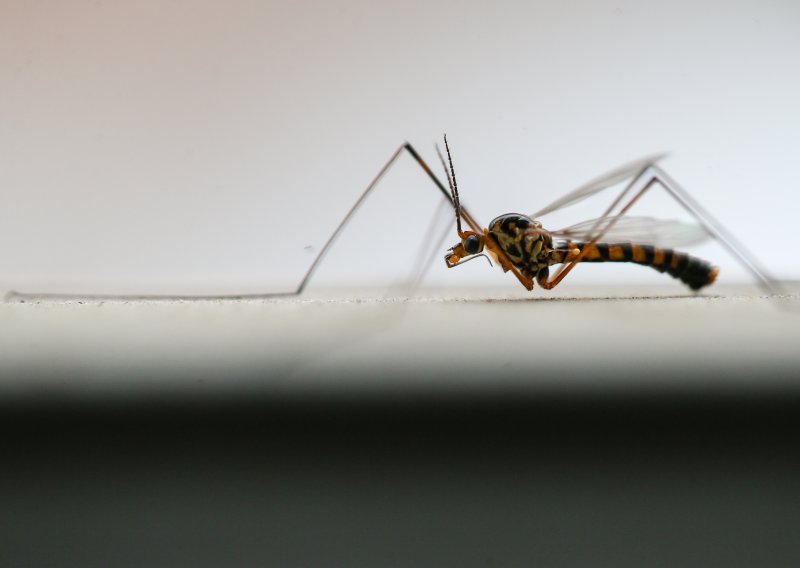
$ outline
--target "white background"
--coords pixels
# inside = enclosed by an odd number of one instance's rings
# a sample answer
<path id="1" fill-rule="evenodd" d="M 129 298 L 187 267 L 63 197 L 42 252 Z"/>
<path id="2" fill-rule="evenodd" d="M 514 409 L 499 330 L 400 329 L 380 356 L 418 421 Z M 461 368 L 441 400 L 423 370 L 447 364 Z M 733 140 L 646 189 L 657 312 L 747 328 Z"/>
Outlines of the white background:
<path id="1" fill-rule="evenodd" d="M 411 142 L 436 166 L 432 145 L 446 131 L 451 139 L 462 197 L 483 224 L 506 211 L 531 212 L 579 184 L 619 164 L 650 153 L 671 152 L 663 166 L 757 254 L 778 277 L 800 277 L 796 221 L 800 192 L 796 169 L 800 154 L 800 3 L 789 1 L 352 2 L 193 2 L 0 1 L 0 239 L 0 288 L 44 291 L 216 293 L 277 291 L 295 286 L 319 248 L 380 166 L 405 139 Z M 384 285 L 406 277 L 439 198 L 409 157 L 403 157 L 322 267 L 313 285 Z M 427 282 L 447 286 L 490 285 L 507 290 L 519 284 L 480 261 L 447 272 L 441 250 Z M 666 277 L 639 267 L 589 266 L 576 269 L 572 282 L 663 281 Z M 747 275 L 719 247 L 705 246 L 696 252 L 722 266 L 721 281 L 745 280 Z M 567 224 L 600 212 L 588 206 L 563 219 Z M 654 197 L 647 213 L 680 211 Z"/>

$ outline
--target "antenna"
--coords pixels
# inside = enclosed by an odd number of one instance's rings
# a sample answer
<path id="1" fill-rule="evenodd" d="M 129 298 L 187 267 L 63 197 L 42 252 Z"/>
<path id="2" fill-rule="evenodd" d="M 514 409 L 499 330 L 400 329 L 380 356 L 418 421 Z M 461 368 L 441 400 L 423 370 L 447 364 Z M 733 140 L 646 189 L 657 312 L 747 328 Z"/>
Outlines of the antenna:
<path id="1" fill-rule="evenodd" d="M 457 229 L 459 236 L 463 236 L 461 221 L 461 209 L 460 202 L 452 159 L 446 135 L 445 133 L 444 138 L 444 142 L 449 164 L 449 169 L 437 144 L 435 147 L 438 155 L 444 169 L 450 187 L 453 204 L 455 209 L 456 217 Z"/>

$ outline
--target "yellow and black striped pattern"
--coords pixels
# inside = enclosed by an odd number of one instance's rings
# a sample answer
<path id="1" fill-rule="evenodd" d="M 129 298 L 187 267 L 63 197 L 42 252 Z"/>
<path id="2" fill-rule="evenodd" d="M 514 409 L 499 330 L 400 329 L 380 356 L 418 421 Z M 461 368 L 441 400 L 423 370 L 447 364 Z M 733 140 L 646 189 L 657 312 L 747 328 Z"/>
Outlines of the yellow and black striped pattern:
<path id="1" fill-rule="evenodd" d="M 536 275 L 539 270 L 547 268 L 551 264 L 550 259 L 552 239 L 549 233 L 541 228 L 540 223 L 522 214 L 511 213 L 495 218 L 489 225 L 488 233 L 505 253 L 511 263 L 519 269 L 524 275 Z"/>
<path id="2" fill-rule="evenodd" d="M 701 259 L 692 256 L 686 253 L 652 246 L 629 243 L 597 243 L 586 249 L 587 243 L 560 243 L 553 252 L 551 257 L 552 263 L 560 263 L 567 259 L 570 251 L 576 249 L 585 253 L 581 262 L 629 262 L 651 267 L 660 272 L 668 274 L 682 281 L 693 290 L 698 290 L 713 283 L 719 272 L 718 268 Z"/>

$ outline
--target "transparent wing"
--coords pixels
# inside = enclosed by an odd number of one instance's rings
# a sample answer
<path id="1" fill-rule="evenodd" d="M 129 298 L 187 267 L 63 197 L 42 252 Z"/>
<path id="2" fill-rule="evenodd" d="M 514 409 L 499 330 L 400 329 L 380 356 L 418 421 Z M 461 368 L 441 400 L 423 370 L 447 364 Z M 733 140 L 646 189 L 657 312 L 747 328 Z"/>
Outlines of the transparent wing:
<path id="1" fill-rule="evenodd" d="M 647 157 L 631 162 L 587 183 L 532 214 L 531 217 L 536 218 L 581 201 L 605 189 L 613 186 L 640 173 L 648 167 L 655 164 L 667 155 L 661 154 Z"/>
<path id="2" fill-rule="evenodd" d="M 643 216 L 625 216 L 619 218 L 603 237 L 604 242 L 624 241 L 670 248 L 690 246 L 707 240 L 711 237 L 699 224 L 674 220 L 666 220 Z M 550 231 L 554 237 L 577 241 L 588 241 L 597 233 L 604 230 L 613 217 L 606 217 L 585 221 L 557 231 Z"/>

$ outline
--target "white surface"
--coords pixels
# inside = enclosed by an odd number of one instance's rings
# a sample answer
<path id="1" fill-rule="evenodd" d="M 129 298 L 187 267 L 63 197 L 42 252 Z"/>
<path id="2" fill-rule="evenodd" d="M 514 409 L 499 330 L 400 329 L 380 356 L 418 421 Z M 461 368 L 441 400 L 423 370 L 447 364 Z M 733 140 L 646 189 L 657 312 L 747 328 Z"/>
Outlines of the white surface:
<path id="1" fill-rule="evenodd" d="M 798 260 L 787 253 L 800 247 L 796 225 L 800 76 L 796 71 L 800 40 L 800 5 L 794 2 L 607 1 L 456 3 L 438 1 L 391 3 L 361 2 L 95 2 L 86 0 L 46 3 L 7 0 L 0 5 L 0 189 L 3 196 L 1 288 L 145 292 L 273 291 L 296 284 L 311 259 L 305 247 L 319 247 L 368 181 L 401 141 L 410 140 L 433 161 L 432 143 L 449 132 L 464 200 L 484 222 L 506 211 L 532 211 L 567 190 L 620 163 L 652 152 L 673 152 L 664 167 L 729 227 L 740 233 L 779 277 L 800 277 Z M 404 276 L 422 233 L 437 202 L 429 184 L 408 159 L 403 159 L 320 276 L 322 284 L 376 285 Z M 433 284 L 499 283 L 502 276 L 479 266 L 463 267 L 463 281 L 446 274 L 438 257 Z M 636 269 L 621 276 L 597 270 L 580 277 L 585 283 L 648 278 Z M 735 282 L 742 271 L 723 256 L 723 277 Z M 671 208 L 657 201 L 650 205 L 657 213 Z M 567 222 L 593 216 L 597 208 Z"/>
<path id="2" fill-rule="evenodd" d="M 623 386 L 646 389 L 653 386 L 736 388 L 745 383 L 760 389 L 778 385 L 800 388 L 798 340 L 800 336 L 800 305 L 796 294 L 783 299 L 736 294 L 701 297 L 687 296 L 677 287 L 652 290 L 567 290 L 551 296 L 526 296 L 491 293 L 411 300 L 370 298 L 361 293 L 354 298 L 165 302 L 47 301 L 0 304 L 0 372 L 2 394 L 88 396 L 128 394 L 203 396 L 237 392 L 304 393 L 412 392 L 418 389 L 529 388 L 587 388 Z"/>

